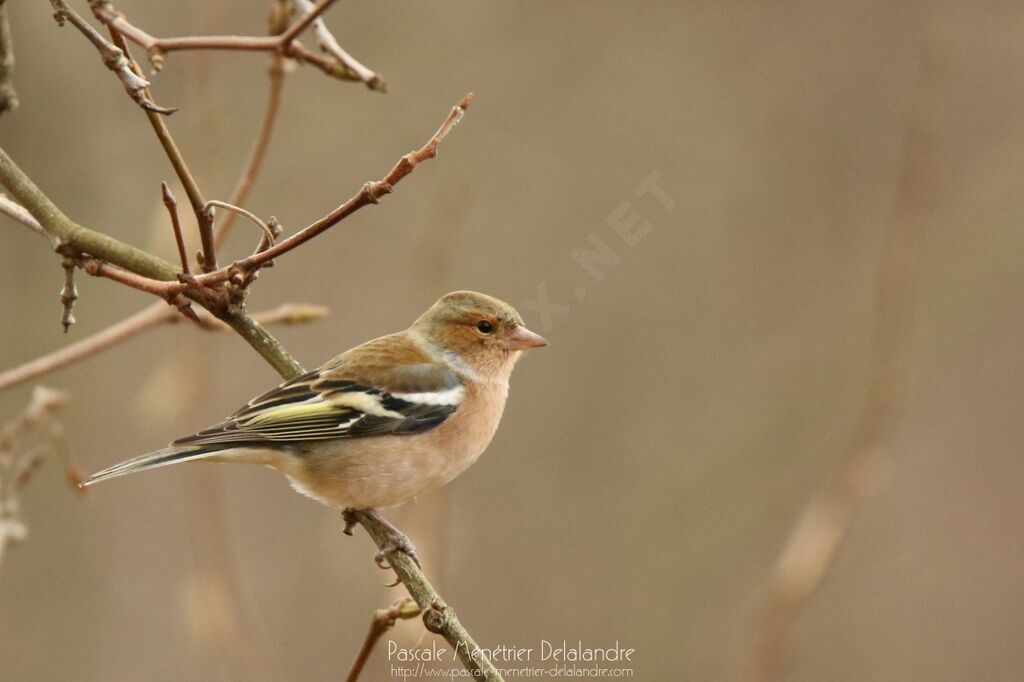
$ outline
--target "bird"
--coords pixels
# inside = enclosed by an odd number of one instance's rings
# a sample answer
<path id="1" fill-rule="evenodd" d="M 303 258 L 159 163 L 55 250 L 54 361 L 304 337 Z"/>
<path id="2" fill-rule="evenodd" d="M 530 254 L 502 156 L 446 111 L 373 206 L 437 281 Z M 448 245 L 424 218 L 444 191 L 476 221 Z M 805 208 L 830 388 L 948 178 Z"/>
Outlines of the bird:
<path id="1" fill-rule="evenodd" d="M 266 465 L 284 474 L 296 491 L 345 513 L 350 529 L 352 511 L 362 511 L 374 517 L 388 530 L 389 542 L 377 555 L 378 562 L 398 548 L 420 563 L 411 541 L 377 512 L 431 491 L 451 481 L 475 462 L 489 445 L 499 425 L 508 395 L 510 375 L 523 351 L 548 345 L 542 336 L 529 330 L 513 306 L 487 295 L 471 291 L 453 291 L 442 296 L 406 330 L 373 339 L 340 354 L 314 370 L 291 379 L 258 396 L 216 425 L 176 440 L 167 447 L 131 458 L 96 473 L 80 484 L 84 487 L 129 474 L 189 461 L 254 463 Z"/>

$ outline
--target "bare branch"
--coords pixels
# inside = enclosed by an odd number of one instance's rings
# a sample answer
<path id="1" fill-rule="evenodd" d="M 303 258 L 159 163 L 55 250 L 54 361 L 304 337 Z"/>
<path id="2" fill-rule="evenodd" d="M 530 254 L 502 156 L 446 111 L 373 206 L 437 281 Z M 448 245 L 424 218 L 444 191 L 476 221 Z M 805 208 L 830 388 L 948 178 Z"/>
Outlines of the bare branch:
<path id="1" fill-rule="evenodd" d="M 297 325 L 307 324 L 325 318 L 329 313 L 329 309 L 325 306 L 306 303 L 286 303 L 270 310 L 253 313 L 253 319 L 262 324 L 266 325 L 270 324 Z"/>
<path id="2" fill-rule="evenodd" d="M 268 223 L 269 232 L 263 235 L 257 245 L 253 253 L 258 254 L 265 250 L 275 243 L 277 238 L 279 237 L 283 230 L 276 218 L 272 216 Z M 266 262 L 265 267 L 269 267 L 273 265 L 273 260 Z M 257 270 L 252 274 L 258 274 Z"/>
<path id="3" fill-rule="evenodd" d="M 150 294 L 163 298 L 169 302 L 171 298 L 180 292 L 172 287 L 173 283 L 147 277 L 117 266 L 98 258 L 86 256 L 81 256 L 76 259 L 77 264 L 88 274 L 95 277 L 103 277 Z"/>
<path id="4" fill-rule="evenodd" d="M 340 80 L 359 81 L 358 77 L 341 63 L 332 57 L 312 51 L 296 40 L 291 45 L 287 52 L 287 56 L 301 63 L 307 63 L 316 67 L 327 75 Z"/>
<path id="5" fill-rule="evenodd" d="M 161 303 L 157 303 L 87 338 L 0 374 L 0 391 L 28 382 L 72 364 L 76 363 L 114 346 L 160 324 L 176 317 L 174 311 Z"/>
<path id="6" fill-rule="evenodd" d="M 304 373 L 304 369 L 276 338 L 271 335 L 260 323 L 247 314 L 243 309 L 239 311 L 224 312 L 216 311 L 215 313 L 258 352 L 282 377 L 288 379 Z"/>
<path id="7" fill-rule="evenodd" d="M 60 298 L 63 308 L 63 312 L 61 320 L 64 332 L 67 333 L 71 326 L 75 323 L 75 319 L 73 315 L 73 307 L 75 302 L 78 298 L 78 293 L 74 278 L 74 272 L 76 265 L 75 259 L 66 256 L 62 261 L 62 266 L 65 271 L 65 279 L 60 294 Z"/>
<path id="8" fill-rule="evenodd" d="M 398 619 L 413 619 L 421 613 L 421 609 L 412 598 L 407 597 L 397 602 L 388 609 L 378 609 L 372 617 L 369 630 L 346 678 L 346 682 L 356 682 L 370 656 L 374 647 L 381 637 L 396 624 Z"/>
<path id="9" fill-rule="evenodd" d="M 0 559 L 9 541 L 21 541 L 26 537 L 27 529 L 20 516 L 20 494 L 47 454 L 56 454 L 63 463 L 68 480 L 77 491 L 77 485 L 83 478 L 71 461 L 63 428 L 53 417 L 54 413 L 68 404 L 70 398 L 68 393 L 37 386 L 34 390 L 29 403 L 22 413 L 6 424 L 0 433 Z"/>
<path id="10" fill-rule="evenodd" d="M 53 236 L 47 233 L 41 224 L 22 206 L 5 195 L 0 194 L 0 212 L 18 222 L 29 228 L 41 236 L 54 240 Z"/>
<path id="11" fill-rule="evenodd" d="M 323 232 L 364 206 L 379 203 L 380 198 L 390 193 L 395 185 L 412 172 L 422 162 L 435 157 L 438 145 L 461 119 L 473 96 L 470 92 L 455 106 L 435 133 L 421 148 L 402 157 L 382 180 L 366 183 L 355 196 L 325 216 L 287 239 L 224 268 L 198 276 L 187 283 L 153 278 L 146 274 L 138 276 L 135 269 L 129 272 L 121 267 L 114 267 L 95 258 L 87 259 L 80 264 L 91 275 L 104 276 L 168 300 L 177 294 L 226 281 L 236 274 L 250 273 L 277 257 L 292 250 Z M 0 149 L 0 179 L 4 178 L 4 163 L 10 164 L 7 171 L 18 168 Z M 76 225 L 78 232 L 103 237 L 104 242 L 121 243 Z M 81 252 L 96 253 L 87 249 L 72 245 Z M 170 267 L 166 262 L 155 259 L 165 267 Z M 121 257 L 121 249 L 117 248 L 116 255 Z M 152 263 L 153 257 L 144 254 Z"/>
<path id="12" fill-rule="evenodd" d="M 174 265 L 110 237 L 76 224 L 62 212 L 0 148 L 0 180 L 43 230 L 57 240 L 61 253 L 73 258 L 89 274 L 107 277 L 163 298 L 187 311 L 182 293 L 196 300 L 241 336 L 285 379 L 300 375 L 305 370 L 275 338 L 240 305 L 244 300 L 220 297 L 232 287 L 206 288 L 229 281 L 237 286 L 276 257 L 312 239 L 366 204 L 376 203 L 423 161 L 435 157 L 438 144 L 461 118 L 473 97 L 467 94 L 423 147 L 402 157 L 382 180 L 367 183 L 352 199 L 287 240 L 272 245 L 267 238 L 266 248 L 228 267 L 217 268 L 212 233 L 212 214 L 161 118 L 148 108 L 147 114 L 188 195 L 197 219 L 204 250 L 204 274 L 177 282 Z M 411 559 L 400 551 L 387 553 L 386 558 L 422 612 L 426 629 L 442 635 L 453 645 L 466 667 L 478 678 L 500 681 L 501 677 Z M 147 83 L 129 53 L 126 38 L 143 44 L 151 56 L 166 49 L 169 44 L 130 27 L 105 0 L 92 0 L 93 13 L 110 28 L 114 51 L 103 51 L 109 45 L 83 21 L 76 22 L 63 0 L 52 0 L 60 18 L 71 20 L 103 53 L 112 55 L 108 65 L 124 80 L 130 72 L 135 94 L 148 100 Z M 219 47 L 206 39 L 206 48 L 272 50 L 290 57 L 300 45 L 289 32 L 270 40 L 229 37 Z M 362 512 L 354 514 L 383 552 L 390 548 L 388 527 L 381 517 Z M 122 335 L 136 334 L 142 328 L 173 318 L 173 313 L 150 307 L 121 328 Z M 311 18 L 309 12 L 298 22 L 313 25 L 330 2 L 323 0 Z M 67 353 L 34 366 L 33 372 L 48 369 L 71 356 Z M 88 353 L 103 348 L 95 339 Z M 263 156 L 258 145 L 253 157 Z M 342 65 L 347 75 L 353 67 Z M 18 210 L 8 207 L 18 220 Z M 27 371 L 19 367 L 18 377 Z M 108 335 L 103 342 L 113 343 Z"/>
<path id="13" fill-rule="evenodd" d="M 162 324 L 175 323 L 183 319 L 162 302 L 158 302 L 93 335 L 53 352 L 1 373 L 0 378 L 0 392 L 44 376 L 103 352 Z M 251 316 L 257 323 L 292 325 L 311 323 L 328 315 L 329 311 L 325 306 L 303 303 L 287 303 L 272 309 L 255 313 Z M 202 329 L 214 331 L 229 331 L 230 327 L 206 312 L 198 316 L 197 322 Z"/>
<path id="14" fill-rule="evenodd" d="M 423 147 L 402 157 L 382 180 L 366 183 L 356 195 L 320 219 L 288 238 L 265 250 L 217 271 L 205 274 L 195 278 L 198 283 L 208 285 L 227 280 L 237 271 L 252 271 L 279 256 L 290 251 L 320 234 L 364 206 L 378 203 L 381 198 L 391 192 L 394 186 L 413 171 L 423 161 L 434 158 L 439 144 L 460 120 L 473 99 L 473 94 L 469 93 L 451 111 L 440 127 Z"/>
<path id="15" fill-rule="evenodd" d="M 362 525 L 381 551 L 389 552 L 385 558 L 422 611 L 424 625 L 428 631 L 441 635 L 454 649 L 466 669 L 470 671 L 473 678 L 494 681 L 502 680 L 501 676 L 457 617 L 454 611 L 446 605 L 412 558 L 400 550 L 396 550 L 386 527 L 370 513 L 363 511 L 353 511 L 351 516 Z"/>
<path id="16" fill-rule="evenodd" d="M 332 4 L 334 0 L 322 0 L 281 34 L 277 36 L 191 36 L 159 38 L 134 25 L 107 0 L 95 0 L 91 3 L 94 16 L 112 30 L 145 49 L 153 68 L 158 71 L 163 68 L 165 54 L 173 51 L 204 50 L 256 51 L 276 52 L 297 61 L 313 64 L 330 76 L 344 80 L 362 81 L 372 89 L 384 90 L 384 85 L 378 75 L 358 62 L 338 46 L 336 51 L 345 58 L 322 56 L 304 47 L 297 39 L 298 34 L 317 21 L 320 13 Z M 329 41 L 337 45 L 332 36 Z"/>
<path id="17" fill-rule="evenodd" d="M 311 2 L 303 2 L 300 0 L 299 5 L 306 13 L 302 16 L 280 36 L 280 46 L 285 51 L 295 38 L 311 24 L 320 21 L 319 16 L 335 2 L 335 0 L 321 0 L 315 5 Z"/>
<path id="18" fill-rule="evenodd" d="M 206 206 L 208 210 L 211 207 L 220 207 L 247 218 L 262 230 L 267 241 L 271 245 L 276 242 L 277 233 L 265 222 L 256 215 L 245 209 L 227 202 L 216 200 L 209 200 Z"/>
<path id="19" fill-rule="evenodd" d="M 270 88 L 266 107 L 260 128 L 245 168 L 240 176 L 229 202 L 236 206 L 244 205 L 255 182 L 267 153 L 281 103 L 286 72 L 285 65 L 285 58 L 276 53 L 272 58 L 268 73 Z M 219 224 L 215 239 L 215 247 L 220 248 L 227 238 L 237 216 L 232 212 Z"/>
<path id="20" fill-rule="evenodd" d="M 312 22 L 317 41 L 321 49 L 331 55 L 346 69 L 352 73 L 355 78 L 366 84 L 369 89 L 374 90 L 386 91 L 386 85 L 377 73 L 360 63 L 339 45 L 335 37 L 328 29 L 322 17 L 315 17 Z M 307 12 L 307 17 L 313 14 L 315 9 L 311 0 L 296 0 L 296 4 Z"/>
<path id="21" fill-rule="evenodd" d="M 252 319 L 262 325 L 283 325 L 288 326 L 308 324 L 326 317 L 329 313 L 329 309 L 325 306 L 307 303 L 286 303 L 268 310 L 252 313 Z M 200 328 L 209 331 L 227 332 L 232 330 L 230 326 L 215 317 L 206 310 L 198 314 L 197 322 Z M 181 321 L 180 317 L 175 316 L 168 321 L 174 323 Z"/>
<path id="22" fill-rule="evenodd" d="M 132 70 L 130 63 L 123 51 L 107 40 L 62 0 L 50 0 L 55 12 L 54 17 L 62 27 L 65 20 L 70 22 L 95 46 L 107 68 L 118 76 L 132 100 L 148 112 L 164 115 L 172 114 L 177 109 L 158 106 L 149 97 L 147 89 L 150 82 Z"/>
<path id="23" fill-rule="evenodd" d="M 168 186 L 165 182 L 161 182 L 162 195 L 162 199 L 170 218 L 181 265 L 182 274 L 187 275 L 191 274 L 189 262 L 177 210 L 177 204 L 176 199 Z"/>

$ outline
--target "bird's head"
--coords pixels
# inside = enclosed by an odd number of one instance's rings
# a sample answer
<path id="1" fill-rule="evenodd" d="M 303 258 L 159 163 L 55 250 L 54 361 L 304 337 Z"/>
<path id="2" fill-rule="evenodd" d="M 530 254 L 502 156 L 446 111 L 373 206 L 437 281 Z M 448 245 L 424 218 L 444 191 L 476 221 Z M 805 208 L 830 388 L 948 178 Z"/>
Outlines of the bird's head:
<path id="1" fill-rule="evenodd" d="M 495 298 L 473 291 L 455 291 L 442 296 L 412 327 L 441 349 L 454 355 L 476 372 L 489 376 L 495 376 L 507 373 L 518 358 L 520 351 L 548 345 L 544 338 L 526 328 L 520 315 L 512 306 Z"/>

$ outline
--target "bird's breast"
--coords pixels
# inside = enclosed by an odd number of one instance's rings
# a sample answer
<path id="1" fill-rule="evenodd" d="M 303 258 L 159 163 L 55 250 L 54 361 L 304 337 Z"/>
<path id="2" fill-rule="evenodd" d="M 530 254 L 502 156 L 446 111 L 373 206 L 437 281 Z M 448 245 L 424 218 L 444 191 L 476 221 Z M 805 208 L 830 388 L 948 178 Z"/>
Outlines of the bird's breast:
<path id="1" fill-rule="evenodd" d="M 302 465 L 287 472 L 296 490 L 335 507 L 380 508 L 394 506 L 444 485 L 466 470 L 484 452 L 497 430 L 508 394 L 508 381 L 476 382 L 467 385 L 464 399 L 454 413 L 437 427 L 423 433 L 402 436 L 394 435 L 350 439 L 316 444 L 301 455 Z"/>

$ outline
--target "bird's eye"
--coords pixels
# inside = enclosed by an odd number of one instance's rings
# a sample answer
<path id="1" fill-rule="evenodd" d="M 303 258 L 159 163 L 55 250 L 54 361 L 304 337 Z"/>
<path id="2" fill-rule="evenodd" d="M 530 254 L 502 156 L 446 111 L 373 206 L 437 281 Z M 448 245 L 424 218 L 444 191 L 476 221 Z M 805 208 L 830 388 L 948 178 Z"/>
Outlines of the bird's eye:
<path id="1" fill-rule="evenodd" d="M 476 324 L 476 328 L 481 332 L 485 334 L 490 334 L 493 330 L 493 326 L 490 321 L 485 320 L 481 320 Z"/>

